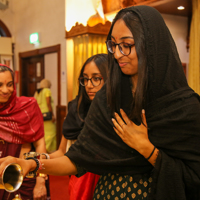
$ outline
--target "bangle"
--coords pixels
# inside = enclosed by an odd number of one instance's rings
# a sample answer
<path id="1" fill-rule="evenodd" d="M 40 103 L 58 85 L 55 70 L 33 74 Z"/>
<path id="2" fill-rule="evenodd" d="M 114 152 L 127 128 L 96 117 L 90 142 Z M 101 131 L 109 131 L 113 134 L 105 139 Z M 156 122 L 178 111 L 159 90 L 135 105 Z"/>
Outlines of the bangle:
<path id="1" fill-rule="evenodd" d="M 46 169 L 44 167 L 44 164 L 40 161 L 42 160 L 38 160 L 39 164 L 38 170 Z"/>
<path id="2" fill-rule="evenodd" d="M 50 159 L 50 158 L 49 154 L 45 153 L 40 154 L 46 156 L 46 159 Z"/>
<path id="3" fill-rule="evenodd" d="M 145 159 L 149 160 L 153 154 L 156 148 L 154 145 L 154 148 L 149 157 Z"/>
<path id="4" fill-rule="evenodd" d="M 34 173 L 35 174 L 38 170 L 40 166 L 39 160 L 36 158 L 32 157 L 28 157 L 24 159 L 27 160 L 31 159 L 35 161 L 37 166 L 36 167 L 33 171 L 30 171 L 30 173 Z"/>

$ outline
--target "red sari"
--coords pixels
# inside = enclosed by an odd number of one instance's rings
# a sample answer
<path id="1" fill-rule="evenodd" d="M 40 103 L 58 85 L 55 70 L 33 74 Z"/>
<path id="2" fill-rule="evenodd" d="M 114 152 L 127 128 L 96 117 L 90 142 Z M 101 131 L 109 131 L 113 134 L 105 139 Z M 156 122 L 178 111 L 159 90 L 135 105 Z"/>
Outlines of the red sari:
<path id="1" fill-rule="evenodd" d="M 19 157 L 21 149 L 22 144 L 27 143 L 32 143 L 44 137 L 43 118 L 40 110 L 36 100 L 32 97 L 16 97 L 16 88 L 14 85 L 14 91 L 9 99 L 6 103 L 0 104 L 0 158 L 10 155 L 10 156 Z M 21 195 L 22 200 L 33 199 L 33 194 L 32 196 L 33 189 L 35 185 L 35 179 L 29 179 L 25 178 L 21 187 L 16 193 Z M 5 200 L 12 200 L 14 193 L 9 193 L 4 190 L 0 190 L 0 199 Z"/>
<path id="2" fill-rule="evenodd" d="M 70 200 L 92 200 L 95 188 L 100 176 L 89 172 L 88 172 L 82 176 L 78 178 L 76 176 L 72 175 L 70 178 L 69 184 L 69 188 Z"/>

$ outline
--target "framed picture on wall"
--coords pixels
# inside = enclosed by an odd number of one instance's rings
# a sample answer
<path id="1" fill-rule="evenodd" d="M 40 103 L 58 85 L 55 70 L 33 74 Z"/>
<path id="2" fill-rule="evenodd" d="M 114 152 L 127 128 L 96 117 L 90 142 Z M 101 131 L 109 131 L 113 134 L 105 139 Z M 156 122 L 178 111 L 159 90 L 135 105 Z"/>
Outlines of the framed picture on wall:
<path id="1" fill-rule="evenodd" d="M 1 55 L 0 57 L 0 61 L 3 65 L 4 64 L 8 66 L 13 70 L 14 70 L 13 67 L 12 55 Z"/>

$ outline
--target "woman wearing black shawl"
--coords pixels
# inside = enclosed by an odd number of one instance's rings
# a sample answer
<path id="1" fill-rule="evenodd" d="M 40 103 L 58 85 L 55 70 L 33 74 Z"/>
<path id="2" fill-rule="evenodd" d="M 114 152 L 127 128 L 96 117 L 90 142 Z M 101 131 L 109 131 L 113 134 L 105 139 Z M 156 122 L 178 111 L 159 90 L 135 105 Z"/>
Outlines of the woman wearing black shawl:
<path id="1" fill-rule="evenodd" d="M 78 78 L 79 82 L 78 87 L 78 93 L 77 97 L 68 103 L 68 112 L 63 124 L 63 134 L 59 148 L 57 151 L 49 155 L 51 159 L 58 157 L 63 156 L 69 148 L 76 140 L 82 129 L 84 125 L 84 120 L 86 116 L 92 101 L 99 90 L 100 90 L 107 79 L 108 71 L 108 54 L 97 54 L 92 56 L 87 59 L 80 70 L 80 74 Z M 79 178 L 74 175 L 70 176 L 69 187 L 69 196 L 70 194 L 69 200 L 80 200 L 80 195 L 82 200 L 90 200 L 92 199 L 95 187 L 99 179 L 99 175 L 88 172 Z"/>
<path id="2" fill-rule="evenodd" d="M 173 39 L 160 14 L 153 8 L 146 6 L 136 6 L 121 10 L 116 16 L 112 24 L 107 40 L 112 40 L 111 44 L 107 42 L 110 57 L 109 61 L 110 73 L 108 82 L 95 97 L 90 107 L 88 114 L 86 118 L 84 127 L 75 144 L 71 146 L 65 157 L 61 159 L 42 161 L 45 167 L 41 172 L 49 174 L 63 175 L 72 174 L 80 173 L 80 169 L 107 176 L 111 173 L 116 175 L 120 178 L 113 181 L 111 187 L 121 181 L 121 176 L 130 178 L 121 185 L 123 188 L 132 181 L 134 186 L 127 189 L 127 193 L 117 197 L 119 199 L 134 199 L 135 197 L 130 191 L 139 184 L 141 180 L 151 177 L 153 181 L 149 187 L 152 189 L 150 194 L 143 187 L 143 197 L 136 197 L 142 200 L 147 195 L 147 199 L 166 200 L 196 200 L 200 199 L 199 191 L 200 185 L 200 111 L 199 96 L 188 86 L 176 48 Z M 34 161 L 24 161 L 17 159 L 9 158 L 0 160 L 0 171 L 2 171 L 7 163 L 15 161 L 21 164 L 25 172 L 35 169 L 36 165 Z M 135 62 L 131 61 L 135 71 L 131 71 L 128 67 L 127 60 L 119 57 L 131 58 L 136 50 Z M 104 199 L 115 199 L 111 195 L 120 188 L 118 188 L 109 194 L 109 189 L 110 185 L 105 179 L 102 187 L 107 186 L 106 191 L 109 195 Z M 148 127 L 148 137 L 145 127 L 146 124 L 144 114 L 141 114 L 143 109 L 145 110 L 146 119 Z M 96 196 L 97 200 L 104 193 L 101 190 Z M 118 29 L 122 26 L 128 35 L 123 35 L 123 29 Z M 120 112 L 120 108 L 126 112 Z M 142 191 L 138 190 L 136 195 Z M 131 79 L 134 74 L 135 79 Z M 113 116 L 117 119 L 112 120 Z M 115 113 L 122 114 L 120 116 Z M 113 122 L 115 127 L 113 130 Z M 127 140 L 127 136 L 131 137 Z M 132 132 L 129 131 L 131 127 Z M 126 42 L 126 44 L 120 42 Z"/>

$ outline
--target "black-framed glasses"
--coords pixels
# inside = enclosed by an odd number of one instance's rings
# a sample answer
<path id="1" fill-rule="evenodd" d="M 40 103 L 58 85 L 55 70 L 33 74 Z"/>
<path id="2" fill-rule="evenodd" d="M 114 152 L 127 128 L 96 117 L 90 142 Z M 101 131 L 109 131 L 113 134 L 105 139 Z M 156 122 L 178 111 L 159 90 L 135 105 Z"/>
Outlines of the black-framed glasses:
<path id="1" fill-rule="evenodd" d="M 136 44 L 129 44 L 124 42 L 118 43 L 116 43 L 111 40 L 107 40 L 106 43 L 108 51 L 113 54 L 115 53 L 116 48 L 117 44 L 120 51 L 123 55 L 128 56 L 131 52 L 132 45 L 133 46 Z"/>
<path id="2" fill-rule="evenodd" d="M 93 77 L 89 79 L 90 78 L 85 77 L 81 77 L 80 76 L 79 81 L 82 86 L 87 86 L 88 85 L 88 81 L 90 80 L 93 86 L 99 86 L 101 83 L 101 79 L 102 81 L 103 77 Z"/>

